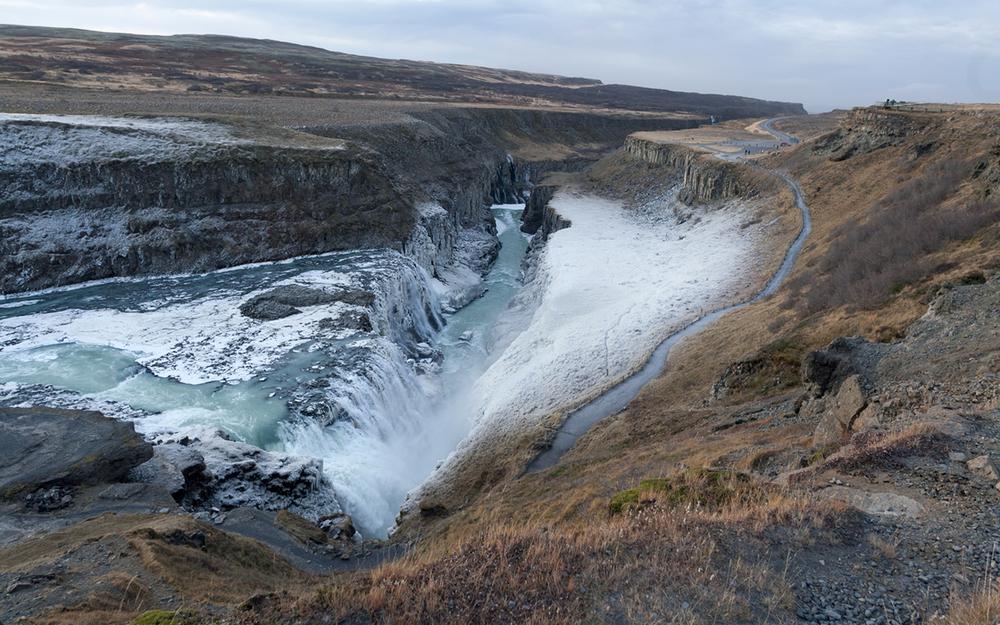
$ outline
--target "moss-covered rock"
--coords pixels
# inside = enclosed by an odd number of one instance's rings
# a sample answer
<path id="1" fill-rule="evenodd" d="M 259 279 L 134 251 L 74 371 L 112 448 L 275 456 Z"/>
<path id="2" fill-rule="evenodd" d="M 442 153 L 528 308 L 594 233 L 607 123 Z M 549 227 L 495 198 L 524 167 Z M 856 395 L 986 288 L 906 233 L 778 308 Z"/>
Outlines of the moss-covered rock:
<path id="1" fill-rule="evenodd" d="M 752 483 L 748 475 L 740 472 L 718 469 L 688 469 L 673 477 L 644 479 L 636 487 L 616 493 L 611 499 L 609 505 L 609 514 L 614 515 L 629 512 L 647 505 L 657 504 L 668 507 L 687 505 L 712 508 L 719 508 L 739 498 L 745 498 L 759 492 L 760 488 Z"/>
<path id="2" fill-rule="evenodd" d="M 131 621 L 129 625 L 200 625 L 204 622 L 199 620 L 197 616 L 187 612 L 164 610 L 150 610 L 140 615 Z"/>

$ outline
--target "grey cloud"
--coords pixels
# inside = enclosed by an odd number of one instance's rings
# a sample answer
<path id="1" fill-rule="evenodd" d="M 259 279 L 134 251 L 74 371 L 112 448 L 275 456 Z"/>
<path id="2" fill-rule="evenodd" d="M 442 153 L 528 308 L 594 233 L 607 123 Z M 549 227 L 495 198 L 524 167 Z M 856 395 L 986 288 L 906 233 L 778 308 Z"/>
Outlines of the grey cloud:
<path id="1" fill-rule="evenodd" d="M 869 103 L 885 97 L 921 100 L 973 101 L 1000 98 L 995 91 L 1000 67 L 1000 5 L 992 0 L 970 0 L 958 6 L 920 0 L 663 0 L 580 1 L 554 0 L 357 0 L 215 1 L 174 0 L 71 2 L 64 0 L 0 0 L 0 20 L 6 22 L 153 33 L 210 32 L 286 40 L 362 54 L 487 65 L 600 78 L 607 82 L 621 82 L 681 90 L 707 91 L 804 102 L 812 110 Z"/>

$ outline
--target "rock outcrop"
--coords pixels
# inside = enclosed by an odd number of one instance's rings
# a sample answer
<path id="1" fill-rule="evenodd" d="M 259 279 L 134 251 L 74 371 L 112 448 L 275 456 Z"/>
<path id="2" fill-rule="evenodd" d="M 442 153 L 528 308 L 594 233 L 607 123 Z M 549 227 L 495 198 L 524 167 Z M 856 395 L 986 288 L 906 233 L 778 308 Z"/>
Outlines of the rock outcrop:
<path id="1" fill-rule="evenodd" d="M 827 153 L 832 161 L 842 161 L 887 147 L 905 143 L 907 139 L 923 131 L 935 122 L 926 116 L 910 114 L 906 112 L 874 107 L 854 108 L 842 122 L 837 130 L 818 140 L 812 149 L 820 153 Z M 923 145 L 924 150 L 932 149 L 932 145 Z"/>
<path id="2" fill-rule="evenodd" d="M 340 302 L 356 306 L 369 307 L 375 300 L 375 294 L 357 289 L 341 289 L 335 292 L 295 285 L 284 285 L 252 298 L 240 306 L 240 313 L 253 319 L 270 320 L 282 318 L 301 312 L 298 307 L 312 306 Z"/>
<path id="3" fill-rule="evenodd" d="M 925 315 L 908 329 L 906 338 L 894 343 L 873 343 L 859 337 L 839 338 L 825 348 L 809 354 L 804 360 L 802 370 L 806 393 L 798 410 L 799 414 L 817 420 L 813 443 L 818 448 L 834 447 L 844 443 L 858 432 L 889 428 L 914 419 L 945 423 L 961 405 L 1000 408 L 1000 393 L 995 361 L 1000 350 L 1000 338 L 996 330 L 996 311 L 1000 305 L 1000 278 L 994 276 L 983 284 L 961 285 L 943 288 L 932 300 Z"/>
<path id="4" fill-rule="evenodd" d="M 689 205 L 739 197 L 748 198 L 755 196 L 758 191 L 753 183 L 748 178 L 745 170 L 736 164 L 720 161 L 706 154 L 681 145 L 658 142 L 642 136 L 632 135 L 625 140 L 624 152 L 632 157 L 653 165 L 663 165 L 675 170 L 681 185 L 679 199 Z"/>
<path id="5" fill-rule="evenodd" d="M 84 486 L 117 481 L 124 478 L 129 470 L 152 457 L 152 446 L 135 432 L 133 424 L 108 418 L 96 412 L 42 408 L 0 408 L 0 499 L 9 499 L 20 494 L 48 488 Z"/>
<path id="6" fill-rule="evenodd" d="M 559 215 L 549 204 L 558 189 L 557 185 L 540 185 L 533 188 L 526 204 L 522 219 L 523 223 L 521 229 L 524 233 L 533 234 L 540 233 L 541 240 L 546 240 L 552 233 L 569 226 L 570 222 Z"/>
<path id="7" fill-rule="evenodd" d="M 157 439 L 153 458 L 133 471 L 130 476 L 135 481 L 163 485 L 178 502 L 191 511 L 200 511 L 217 517 L 232 509 L 246 507 L 264 510 L 291 510 L 314 521 L 321 517 L 340 513 L 341 509 L 330 486 L 323 476 L 323 463 L 319 460 L 266 451 L 249 444 L 234 440 L 221 430 L 205 428 L 180 435 L 166 435 Z"/>

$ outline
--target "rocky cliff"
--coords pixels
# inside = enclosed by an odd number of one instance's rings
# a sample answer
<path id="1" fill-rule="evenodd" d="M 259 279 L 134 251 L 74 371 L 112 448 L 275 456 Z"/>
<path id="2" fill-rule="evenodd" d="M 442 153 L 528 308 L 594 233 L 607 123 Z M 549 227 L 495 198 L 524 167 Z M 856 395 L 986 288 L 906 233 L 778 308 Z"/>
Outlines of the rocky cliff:
<path id="1" fill-rule="evenodd" d="M 709 155 L 681 145 L 662 143 L 634 135 L 626 138 L 623 150 L 626 154 L 649 164 L 666 166 L 675 170 L 678 175 L 681 188 L 679 199 L 687 204 L 693 204 L 739 197 L 750 197 L 756 194 L 757 190 L 752 180 L 746 175 L 745 168 L 713 158 Z"/>
<path id="2" fill-rule="evenodd" d="M 479 270 L 488 265 L 497 249 L 488 204 L 522 202 L 536 177 L 549 170 L 579 169 L 637 129 L 690 127 L 695 120 L 485 108 L 421 108 L 388 122 L 303 127 L 296 133 L 239 122 L 217 122 L 174 117 L 6 116 L 0 120 L 0 143 L 6 156 L 0 166 L 0 292 L 8 293 L 111 277 L 203 271 L 236 265 L 353 248 L 386 247 L 409 253 L 435 276 L 456 259 L 457 248 L 465 245 L 464 261 Z"/>
<path id="3" fill-rule="evenodd" d="M 371 155 L 341 143 L 318 147 L 276 144 L 240 139 L 222 125 L 171 120 L 123 122 L 86 118 L 67 123 L 70 118 L 33 119 L 9 118 L 0 122 L 0 139 L 6 154 L 0 169 L 0 292 L 15 292 L 108 277 L 200 271 L 240 264 L 357 247 L 402 247 L 414 228 L 418 212 Z"/>

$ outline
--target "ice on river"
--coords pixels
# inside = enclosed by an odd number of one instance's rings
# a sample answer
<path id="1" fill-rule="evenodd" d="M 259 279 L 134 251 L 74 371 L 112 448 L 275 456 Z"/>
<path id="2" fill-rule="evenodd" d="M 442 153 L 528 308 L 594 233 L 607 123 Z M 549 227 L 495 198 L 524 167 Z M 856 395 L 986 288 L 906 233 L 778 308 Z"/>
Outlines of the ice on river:
<path id="1" fill-rule="evenodd" d="M 197 384 L 220 380 L 245 380 L 265 371 L 281 356 L 320 333 L 317 328 L 321 320 L 333 316 L 346 305 L 337 303 L 304 308 L 300 314 L 264 323 L 242 316 L 238 308 L 245 297 L 232 296 L 215 299 L 208 299 L 141 312 L 124 312 L 110 309 L 90 310 L 76 309 L 36 314 L 31 317 L 0 320 L 0 336 L 16 342 L 19 350 L 61 343 L 74 343 L 109 346 L 134 354 L 137 362 L 148 367 L 158 376 L 175 379 L 186 384 Z"/>
<path id="2" fill-rule="evenodd" d="M 573 225 L 552 234 L 539 261 L 537 277 L 520 293 L 518 300 L 535 300 L 525 307 L 535 310 L 521 332 L 476 382 L 474 392 L 479 406 L 475 430 L 427 486 L 432 489 L 460 459 L 475 456 L 479 444 L 493 446 L 560 409 L 569 408 L 613 385 L 643 364 L 654 347 L 673 330 L 704 313 L 736 299 L 764 270 L 758 245 L 769 225 L 746 226 L 749 210 L 735 203 L 695 211 L 693 217 L 680 224 L 670 211 L 636 213 L 627 210 L 618 202 L 563 190 L 549 204 Z"/>

